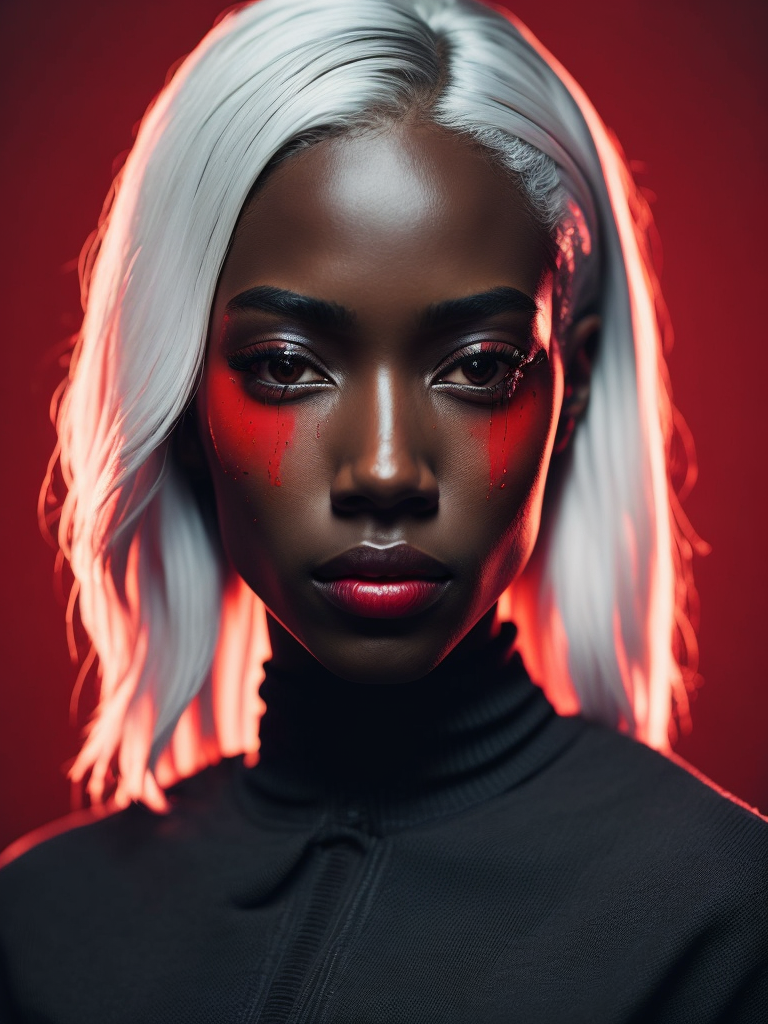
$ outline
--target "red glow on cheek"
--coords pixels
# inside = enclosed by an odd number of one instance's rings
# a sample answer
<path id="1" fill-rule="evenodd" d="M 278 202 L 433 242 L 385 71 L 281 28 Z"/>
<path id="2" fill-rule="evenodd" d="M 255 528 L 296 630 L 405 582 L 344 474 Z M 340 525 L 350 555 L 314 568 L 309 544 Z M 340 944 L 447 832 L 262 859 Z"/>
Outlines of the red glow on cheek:
<path id="1" fill-rule="evenodd" d="M 285 410 L 279 403 L 274 409 L 275 416 L 273 423 L 274 444 L 267 460 L 267 478 L 269 483 L 275 486 L 281 486 L 282 483 L 280 473 L 283 455 L 290 445 L 295 423 L 293 412 Z M 262 429 L 269 437 L 269 424 L 262 424 Z M 273 410 L 266 406 L 261 406 L 261 411 L 273 412 Z M 268 421 L 270 417 L 268 415 L 263 418 Z"/>
<path id="2" fill-rule="evenodd" d="M 510 436 L 509 437 L 510 426 L 509 422 L 511 402 L 506 401 L 492 408 L 490 417 L 488 446 L 489 456 L 489 484 L 487 498 L 495 487 L 499 489 L 504 489 L 506 482 L 504 478 L 507 474 Z"/>
<path id="3" fill-rule="evenodd" d="M 489 500 L 493 491 L 503 491 L 506 487 L 510 476 L 514 476 L 523 463 L 527 465 L 527 454 L 542 434 L 540 421 L 541 415 L 541 403 L 535 387 L 518 390 L 510 400 L 504 400 L 493 404 L 485 422 L 470 429 L 472 435 L 488 449 L 488 487 L 485 500 Z"/>
<path id="4" fill-rule="evenodd" d="M 294 428 L 294 415 L 292 410 L 281 403 L 267 404 L 245 394 L 239 381 L 230 376 L 212 382 L 209 393 L 208 421 L 210 434 L 217 458 L 224 472 L 234 480 L 244 477 L 256 484 L 263 483 L 269 486 L 282 486 L 281 466 L 284 454 L 290 446 Z"/>

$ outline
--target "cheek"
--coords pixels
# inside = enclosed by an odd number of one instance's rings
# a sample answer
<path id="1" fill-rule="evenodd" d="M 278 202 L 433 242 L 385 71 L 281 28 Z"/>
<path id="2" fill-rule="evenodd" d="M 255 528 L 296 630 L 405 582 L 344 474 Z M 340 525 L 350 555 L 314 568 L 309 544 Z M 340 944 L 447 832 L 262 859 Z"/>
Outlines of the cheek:
<path id="1" fill-rule="evenodd" d="M 516 502 L 522 500 L 535 485 L 548 450 L 552 426 L 555 389 L 544 366 L 521 381 L 511 399 L 495 403 L 489 410 L 486 418 L 471 428 L 471 432 L 485 456 L 485 497 L 488 502 L 495 496 Z"/>
<path id="2" fill-rule="evenodd" d="M 471 431 L 480 456 L 474 475 L 474 510 L 481 537 L 480 574 L 483 606 L 496 599 L 519 574 L 530 556 L 537 536 L 552 437 L 558 383 L 546 372 L 533 374 L 520 383 L 511 400 L 497 403 Z"/>
<path id="3" fill-rule="evenodd" d="M 239 482 L 257 490 L 283 486 L 283 457 L 291 445 L 294 428 L 294 415 L 292 409 L 279 403 L 267 405 L 244 394 L 236 378 L 214 375 L 207 383 L 207 432 L 212 444 L 216 462 L 222 473 L 234 483 Z"/>

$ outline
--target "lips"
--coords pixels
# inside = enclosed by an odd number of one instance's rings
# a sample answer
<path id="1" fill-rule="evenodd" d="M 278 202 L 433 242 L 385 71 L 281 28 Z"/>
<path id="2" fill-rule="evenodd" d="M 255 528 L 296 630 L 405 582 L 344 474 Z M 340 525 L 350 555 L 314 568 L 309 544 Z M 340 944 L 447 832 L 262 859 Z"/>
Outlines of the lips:
<path id="1" fill-rule="evenodd" d="M 368 578 L 400 578 L 446 580 L 452 575 L 445 565 L 431 556 L 405 543 L 399 543 L 384 547 L 378 547 L 366 544 L 355 547 L 322 563 L 315 573 L 318 580 L 330 580 L 353 577 Z"/>
<path id="2" fill-rule="evenodd" d="M 397 618 L 419 613 L 435 602 L 447 588 L 451 574 L 443 563 L 421 551 L 404 543 L 383 547 L 360 545 L 330 559 L 321 565 L 315 572 L 314 584 L 331 604 L 349 613 L 370 618 Z"/>

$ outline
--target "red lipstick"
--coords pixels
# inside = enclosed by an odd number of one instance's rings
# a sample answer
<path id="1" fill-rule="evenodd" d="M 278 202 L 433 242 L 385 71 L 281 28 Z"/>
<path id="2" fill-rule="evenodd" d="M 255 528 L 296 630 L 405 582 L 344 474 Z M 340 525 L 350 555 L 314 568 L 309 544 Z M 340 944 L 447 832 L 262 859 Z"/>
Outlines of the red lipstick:
<path id="1" fill-rule="evenodd" d="M 449 582 L 450 572 L 444 564 L 404 542 L 382 548 L 369 545 L 361 545 L 330 559 L 321 565 L 315 573 L 315 584 L 331 604 L 352 614 L 372 618 L 397 618 L 416 614 L 426 609 L 440 597 Z"/>

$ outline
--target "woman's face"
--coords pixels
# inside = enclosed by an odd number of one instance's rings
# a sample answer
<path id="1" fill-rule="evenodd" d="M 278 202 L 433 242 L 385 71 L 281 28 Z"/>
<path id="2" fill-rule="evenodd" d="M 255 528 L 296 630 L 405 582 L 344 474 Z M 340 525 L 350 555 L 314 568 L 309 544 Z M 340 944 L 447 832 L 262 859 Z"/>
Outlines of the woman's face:
<path id="1" fill-rule="evenodd" d="M 402 125 L 318 144 L 280 166 L 241 214 L 217 288 L 197 410 L 225 548 L 232 564 L 284 628 L 332 673 L 361 682 L 410 681 L 428 673 L 465 637 L 524 566 L 536 539 L 545 481 L 563 389 L 563 364 L 551 336 L 552 276 L 546 239 L 508 178 L 467 141 L 430 126 Z"/>

